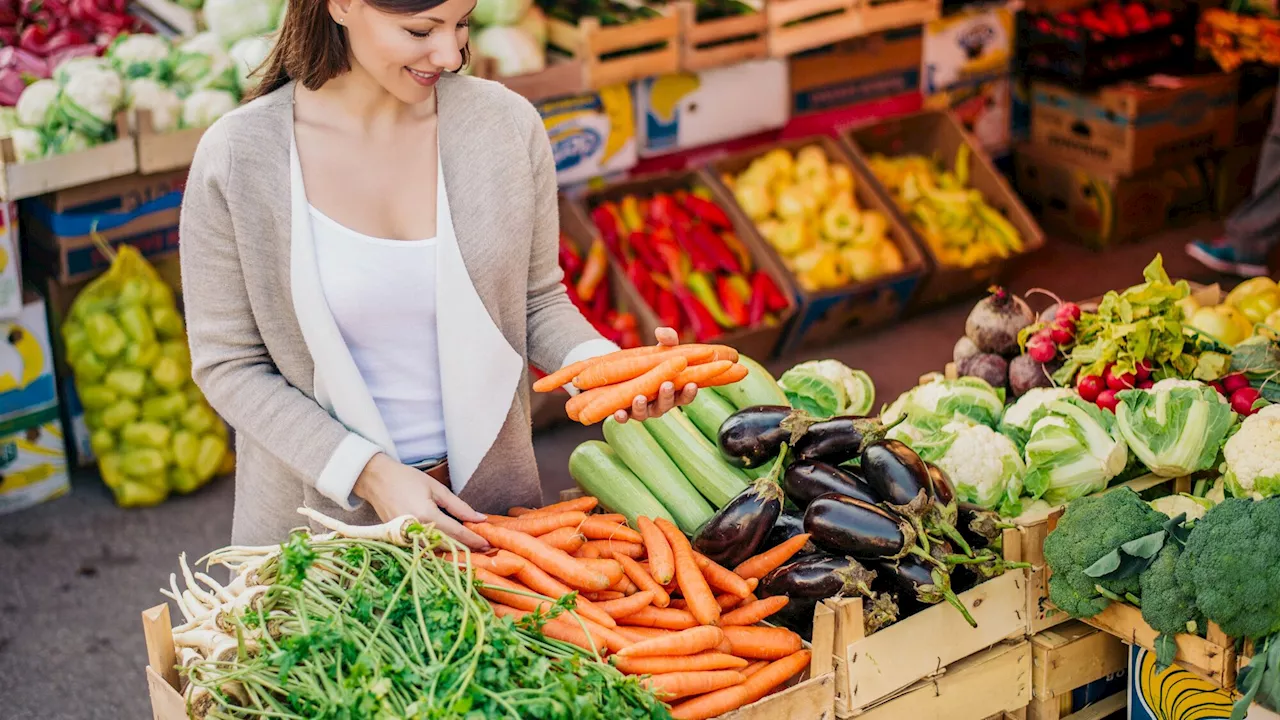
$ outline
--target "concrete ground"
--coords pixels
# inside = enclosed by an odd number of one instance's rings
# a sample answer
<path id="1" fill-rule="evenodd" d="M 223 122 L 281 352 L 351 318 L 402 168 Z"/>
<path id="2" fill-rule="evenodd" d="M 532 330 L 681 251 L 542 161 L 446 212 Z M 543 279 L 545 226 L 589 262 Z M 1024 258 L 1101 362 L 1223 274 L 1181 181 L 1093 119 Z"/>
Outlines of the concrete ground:
<path id="1" fill-rule="evenodd" d="M 0 718 L 18 720 L 99 720 L 150 717 L 150 709 L 143 669 L 146 662 L 139 613 L 163 599 L 157 591 L 177 567 L 178 552 L 197 557 L 229 541 L 233 484 L 224 478 L 192 496 L 172 499 L 157 509 L 120 510 L 93 473 L 80 473 L 69 496 L 22 513 L 0 517 L 0 711 Z M 1141 268 L 1158 252 L 1163 252 L 1170 275 L 1211 282 L 1220 280 L 1183 255 L 1182 245 L 1188 238 L 1212 236 L 1215 226 L 1207 225 L 1096 255 L 1066 242 L 1053 242 L 1009 283 L 1018 292 L 1042 286 L 1066 298 L 1086 298 L 1140 281 Z M 948 361 L 972 303 L 964 302 L 926 314 L 841 345 L 772 363 L 776 371 L 808 358 L 833 357 L 871 373 L 882 399 L 890 399 L 914 384 L 921 374 L 941 368 Z M 579 442 L 598 435 L 598 429 L 567 427 L 542 433 L 535 443 L 548 499 L 571 484 L 566 469 L 568 455 Z"/>

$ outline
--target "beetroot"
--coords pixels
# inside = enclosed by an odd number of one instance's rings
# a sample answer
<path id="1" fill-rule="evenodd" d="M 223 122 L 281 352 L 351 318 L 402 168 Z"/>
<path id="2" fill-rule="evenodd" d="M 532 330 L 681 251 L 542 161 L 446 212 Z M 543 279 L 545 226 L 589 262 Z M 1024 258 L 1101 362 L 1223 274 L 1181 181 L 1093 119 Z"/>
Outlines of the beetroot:
<path id="1" fill-rule="evenodd" d="M 990 296 L 979 302 L 970 313 L 966 321 L 965 334 L 982 352 L 1008 356 L 1018 351 L 1018 333 L 1035 320 L 1035 316 L 1025 301 L 1001 288 L 995 287 Z"/>
<path id="2" fill-rule="evenodd" d="M 957 364 L 957 371 L 961 376 L 981 378 L 994 387 L 1000 389 L 1008 383 L 1009 364 L 1002 356 L 992 353 L 982 353 L 966 357 Z"/>
<path id="3" fill-rule="evenodd" d="M 1043 387 L 1052 387 L 1052 368 L 1048 365 L 1036 361 L 1028 355 L 1020 355 L 1012 360 L 1009 365 L 1009 386 L 1015 397 L 1020 397 L 1032 388 Z"/>
<path id="4" fill-rule="evenodd" d="M 953 362 L 958 364 L 970 357 L 978 354 L 981 352 L 975 343 L 966 336 L 962 336 L 957 342 L 953 350 Z"/>

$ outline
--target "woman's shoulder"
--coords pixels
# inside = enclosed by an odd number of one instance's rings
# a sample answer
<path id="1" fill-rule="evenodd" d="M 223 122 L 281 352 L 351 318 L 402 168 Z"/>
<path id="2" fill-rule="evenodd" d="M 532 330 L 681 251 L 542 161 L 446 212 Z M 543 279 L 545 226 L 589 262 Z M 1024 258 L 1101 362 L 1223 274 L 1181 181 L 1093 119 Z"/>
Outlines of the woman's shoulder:
<path id="1" fill-rule="evenodd" d="M 538 111 L 529 100 L 499 82 L 461 74 L 444 75 L 446 79 L 445 91 L 451 95 L 462 97 L 469 113 L 474 114 L 477 119 L 483 117 L 495 119 L 502 118 L 515 123 L 520 131 L 527 131 L 534 127 L 542 128 L 542 120 Z"/>
<path id="2" fill-rule="evenodd" d="M 237 158 L 265 158 L 282 149 L 287 149 L 293 89 L 291 84 L 246 103 L 216 120 L 202 135 L 192 165 L 193 174 L 202 168 L 225 174 L 233 156 Z"/>

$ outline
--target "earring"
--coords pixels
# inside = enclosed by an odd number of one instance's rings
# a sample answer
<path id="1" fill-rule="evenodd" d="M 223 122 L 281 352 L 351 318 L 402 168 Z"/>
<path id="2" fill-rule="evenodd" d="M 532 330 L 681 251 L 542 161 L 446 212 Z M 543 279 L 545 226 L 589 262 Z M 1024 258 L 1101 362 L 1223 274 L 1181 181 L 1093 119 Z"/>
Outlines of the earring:
<path id="1" fill-rule="evenodd" d="M 344 18 L 338 18 L 337 21 L 337 23 L 342 24 L 344 23 Z"/>

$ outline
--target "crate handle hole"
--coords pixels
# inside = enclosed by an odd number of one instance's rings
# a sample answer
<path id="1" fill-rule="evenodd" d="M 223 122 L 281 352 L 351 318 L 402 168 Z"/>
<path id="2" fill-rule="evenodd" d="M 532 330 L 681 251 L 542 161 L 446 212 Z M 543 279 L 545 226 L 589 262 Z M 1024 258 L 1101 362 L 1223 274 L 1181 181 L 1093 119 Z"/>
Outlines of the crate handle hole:
<path id="1" fill-rule="evenodd" d="M 1091 130 L 1088 125 L 1080 121 L 1074 121 L 1070 128 L 1072 133 L 1079 136 L 1087 138 L 1091 136 Z"/>

